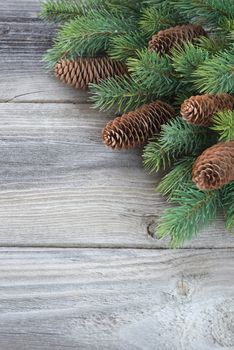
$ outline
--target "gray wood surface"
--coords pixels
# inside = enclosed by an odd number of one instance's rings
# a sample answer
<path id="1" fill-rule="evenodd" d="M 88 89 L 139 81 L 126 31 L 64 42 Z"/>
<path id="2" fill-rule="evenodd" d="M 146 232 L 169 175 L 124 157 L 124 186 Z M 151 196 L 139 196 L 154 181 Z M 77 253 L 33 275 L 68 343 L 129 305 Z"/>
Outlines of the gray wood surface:
<path id="1" fill-rule="evenodd" d="M 67 349 L 86 350 L 234 350 L 234 238 L 224 231 L 222 216 L 214 225 L 186 244 L 183 249 L 174 251 L 167 249 L 169 241 L 158 241 L 154 234 L 154 225 L 168 204 L 153 190 L 161 175 L 149 176 L 142 167 L 141 150 L 125 152 L 112 152 L 102 145 L 100 135 L 104 124 L 114 116 L 109 113 L 100 113 L 92 109 L 88 101 L 88 94 L 71 89 L 57 81 L 45 68 L 41 61 L 42 55 L 51 44 L 56 31 L 55 26 L 44 23 L 37 17 L 40 7 L 40 0 L 0 0 L 0 216 L 0 350 L 63 350 Z"/>
<path id="2" fill-rule="evenodd" d="M 30 350 L 35 349 L 52 350 L 56 349 L 115 350 L 219 350 L 227 350 L 234 349 L 234 285 L 229 282 L 234 279 L 234 250 L 179 250 L 175 251 L 165 250 L 160 251 L 148 250 L 75 249 L 37 250 L 30 249 L 12 250 L 2 249 L 0 256 L 0 332 L 1 350 Z"/>
<path id="3" fill-rule="evenodd" d="M 100 113 L 91 109 L 88 103 L 88 94 L 71 89 L 59 82 L 46 71 L 41 61 L 43 54 L 50 45 L 55 34 L 55 27 L 39 20 L 37 14 L 40 8 L 39 1 L 25 0 L 19 2 L 14 0 L 0 1 L 1 8 L 0 23 L 0 49 L 1 59 L 0 94 L 1 150 L 0 157 L 1 163 L 0 180 L 0 245 L 36 246 L 135 247 L 166 247 L 167 243 L 152 238 L 155 223 L 166 206 L 164 199 L 153 191 L 158 180 L 158 176 L 149 176 L 142 167 L 141 150 L 126 152 L 111 152 L 102 145 L 100 135 L 102 129 L 107 121 L 114 117 L 111 113 Z M 191 242 L 187 243 L 186 247 L 234 247 L 234 240 L 224 229 L 221 217 L 219 222 Z"/>
<path id="4" fill-rule="evenodd" d="M 0 134 L 1 145 L 0 160 L 1 164 L 0 175 L 0 245 L 11 246 L 26 246 L 129 247 L 165 247 L 167 243 L 152 238 L 155 223 L 166 207 L 165 200 L 153 190 L 159 177 L 147 175 L 142 166 L 141 151 L 119 152 L 108 151 L 102 144 L 100 136 L 102 128 L 110 117 L 89 108 L 88 104 L 40 103 L 1 103 L 0 108 L 0 119 L 1 123 Z M 234 247 L 234 238 L 224 231 L 222 218 L 192 242 L 187 243 L 186 247 Z"/>

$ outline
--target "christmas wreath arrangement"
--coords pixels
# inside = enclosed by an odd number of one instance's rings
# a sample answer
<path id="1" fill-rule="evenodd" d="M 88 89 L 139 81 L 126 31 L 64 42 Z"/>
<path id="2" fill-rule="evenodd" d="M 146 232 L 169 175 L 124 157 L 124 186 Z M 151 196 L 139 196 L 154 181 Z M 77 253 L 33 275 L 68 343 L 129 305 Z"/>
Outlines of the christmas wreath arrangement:
<path id="1" fill-rule="evenodd" d="M 58 22 L 60 27 L 52 48 L 45 54 L 45 62 L 54 70 L 56 77 L 67 84 L 79 89 L 89 89 L 94 107 L 103 110 L 110 110 L 113 115 L 113 120 L 108 123 L 102 133 L 103 142 L 113 149 L 127 149 L 144 145 L 143 158 L 145 167 L 151 171 L 167 170 L 167 175 L 163 177 L 157 188 L 173 206 L 166 210 L 156 228 L 157 236 L 162 238 L 170 234 L 172 247 L 177 247 L 215 219 L 220 208 L 224 212 L 226 228 L 231 231 L 234 226 L 234 110 L 234 4 L 233 0 L 88 0 L 48 0 L 43 3 L 41 16 L 48 20 Z M 121 116 L 114 118 L 115 111 Z"/>

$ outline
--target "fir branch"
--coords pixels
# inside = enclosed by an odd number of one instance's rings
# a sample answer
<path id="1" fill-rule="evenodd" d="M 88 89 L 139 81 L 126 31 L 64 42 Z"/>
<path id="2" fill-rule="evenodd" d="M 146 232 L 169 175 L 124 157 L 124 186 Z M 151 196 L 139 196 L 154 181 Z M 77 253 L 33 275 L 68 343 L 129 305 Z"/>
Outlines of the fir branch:
<path id="1" fill-rule="evenodd" d="M 142 31 L 146 33 L 149 39 L 153 34 L 154 34 L 159 31 L 176 25 L 177 23 L 178 25 L 178 16 L 175 15 L 175 11 L 170 7 L 164 5 L 163 5 L 156 7 L 150 7 L 145 9 L 139 22 L 139 25 Z"/>
<path id="2" fill-rule="evenodd" d="M 94 56 L 104 52 L 108 49 L 111 39 L 119 35 L 124 35 L 127 33 L 132 32 L 135 28 L 135 22 L 130 18 L 128 20 L 120 15 L 114 15 L 105 10 L 90 10 L 87 16 L 73 19 L 65 24 L 58 34 L 53 48 L 49 50 L 44 59 L 53 65 L 63 56 L 66 55 L 66 57 L 71 59 L 80 56 Z"/>
<path id="3" fill-rule="evenodd" d="M 182 15 L 187 17 L 190 22 L 197 23 L 205 24 L 216 29 L 219 24 L 222 21 L 226 18 L 234 18 L 234 5 L 233 0 L 189 0 L 191 1 L 185 0 L 171 0 L 170 3 L 173 4 L 176 9 L 181 12 Z"/>
<path id="4" fill-rule="evenodd" d="M 156 228 L 156 235 L 160 238 L 164 238 L 169 235 L 171 238 L 171 246 L 175 248 L 181 246 L 185 241 L 190 239 L 199 232 L 201 228 L 205 227 L 217 217 L 218 208 L 220 207 L 220 195 L 219 191 L 209 191 L 205 192 L 199 191 L 194 185 L 190 184 L 185 188 L 177 190 L 175 193 L 175 198 L 172 198 L 172 202 L 179 204 L 172 208 L 167 209 L 165 213 L 160 220 Z"/>
<path id="5" fill-rule="evenodd" d="M 161 8 L 163 6 L 168 7 L 166 6 L 170 6 L 170 0 L 142 0 L 143 4 L 149 6 L 151 6 L 155 8 Z"/>
<path id="6" fill-rule="evenodd" d="M 216 54 L 230 48 L 231 43 L 232 45 L 232 40 L 227 34 L 225 31 L 220 29 L 217 34 L 210 35 L 209 37 L 201 37 L 197 38 L 196 43 L 200 48 L 209 52 L 209 54 L 215 55 Z"/>
<path id="7" fill-rule="evenodd" d="M 108 51 L 109 56 L 113 59 L 126 61 L 129 57 L 134 57 L 137 55 L 137 51 L 146 47 L 147 45 L 147 39 L 143 32 L 136 31 L 122 36 L 118 36 L 112 39 L 109 50 Z"/>
<path id="8" fill-rule="evenodd" d="M 221 25 L 221 29 L 225 32 L 226 30 L 226 37 L 228 40 L 229 41 L 233 43 L 234 37 L 234 18 L 232 19 L 226 19 Z"/>
<path id="9" fill-rule="evenodd" d="M 161 169 L 166 169 L 166 167 L 170 166 L 172 161 L 170 157 L 169 152 L 161 145 L 160 140 L 159 138 L 153 138 L 145 147 L 143 153 L 143 160 L 144 166 L 150 173 L 154 172 L 158 172 Z"/>
<path id="10" fill-rule="evenodd" d="M 89 10 L 96 8 L 100 8 L 100 6 L 105 4 L 106 0 L 47 0 L 42 3 L 42 9 L 40 14 L 40 18 L 41 17 L 50 21 L 62 22 L 78 17 L 83 16 L 87 14 Z"/>
<path id="11" fill-rule="evenodd" d="M 109 8 L 110 9 L 114 10 L 116 13 L 120 13 L 126 17 L 126 18 L 130 16 L 134 16 L 135 18 L 139 18 L 142 8 L 142 1 L 140 0 L 129 0 L 124 2 L 123 0 L 106 0 L 107 3 Z"/>
<path id="12" fill-rule="evenodd" d="M 187 43 L 182 46 L 177 48 L 173 50 L 172 55 L 172 59 L 174 68 L 180 78 L 183 78 L 183 82 L 188 83 L 194 82 L 194 78 L 192 74 L 195 70 L 209 58 L 209 54 L 208 51 L 202 48 L 194 46 L 192 43 Z"/>
<path id="13" fill-rule="evenodd" d="M 200 90 L 201 93 L 234 93 L 234 46 L 231 50 L 227 51 L 227 50 L 212 58 L 203 63 L 193 74 L 196 79 L 196 85 Z"/>
<path id="14" fill-rule="evenodd" d="M 153 139 L 146 146 L 143 153 L 144 165 L 151 172 L 158 171 L 162 168 L 164 169 L 182 156 L 190 155 L 191 156 L 197 156 L 205 149 L 216 143 L 216 136 L 211 133 L 207 128 L 189 124 L 178 117 L 174 119 L 162 126 L 162 130 L 160 136 Z"/>
<path id="15" fill-rule="evenodd" d="M 151 91 L 155 91 L 158 97 L 165 96 L 169 96 L 175 92 L 176 88 L 178 88 L 178 82 L 172 65 L 169 56 L 161 56 L 155 52 L 151 52 L 147 50 L 138 51 L 138 58 L 130 58 L 128 61 L 128 65 L 129 71 L 132 75 L 133 79 L 141 85 Z"/>
<path id="16" fill-rule="evenodd" d="M 182 160 L 175 164 L 175 165 L 171 171 L 166 175 L 163 178 L 157 187 L 156 190 L 161 193 L 165 196 L 170 200 L 175 196 L 175 191 L 176 191 L 183 188 L 188 182 L 191 182 L 192 167 L 196 159 L 196 157 L 190 157 L 188 156 Z"/>
<path id="17" fill-rule="evenodd" d="M 128 76 L 121 77 L 110 78 L 103 81 L 99 84 L 90 84 L 91 93 L 94 95 L 89 99 L 94 103 L 94 107 L 103 110 L 109 110 L 113 108 L 120 113 L 127 112 L 136 108 L 155 99 L 156 97 L 153 91 L 150 91 L 141 86 L 134 80 Z"/>
<path id="18" fill-rule="evenodd" d="M 220 135 L 219 140 L 222 141 L 229 141 L 234 140 L 234 111 L 226 111 L 222 112 L 216 113 L 218 114 L 214 116 L 213 121 L 214 126 L 211 128 L 215 131 Z"/>
<path id="19" fill-rule="evenodd" d="M 225 211 L 225 221 L 227 230 L 232 231 L 232 230 L 234 226 L 234 181 L 224 187 L 222 191 L 222 204 Z"/>

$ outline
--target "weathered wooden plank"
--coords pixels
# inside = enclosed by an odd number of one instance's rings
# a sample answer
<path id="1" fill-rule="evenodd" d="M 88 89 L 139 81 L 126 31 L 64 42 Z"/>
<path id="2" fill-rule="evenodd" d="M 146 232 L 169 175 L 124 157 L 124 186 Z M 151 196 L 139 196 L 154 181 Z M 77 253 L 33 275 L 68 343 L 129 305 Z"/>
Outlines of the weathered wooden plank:
<path id="1" fill-rule="evenodd" d="M 0 0 L 0 8 L 1 10 L 0 15 L 0 19 L 6 21 L 14 21 L 31 20 L 36 19 L 38 18 L 38 14 L 40 11 L 40 3 L 42 3 L 42 1 L 36 0 L 22 0 L 18 1 L 14 0 Z"/>
<path id="2" fill-rule="evenodd" d="M 55 26 L 42 21 L 37 17 L 40 10 L 40 1 L 36 0 L 23 0 L 19 1 L 11 0 L 0 0 L 0 54 L 1 58 L 0 77 L 0 101 L 12 101 L 16 102 L 27 101 L 33 102 L 42 101 L 70 102 L 81 103 L 87 102 L 87 93 L 79 92 L 57 81 L 45 68 L 42 62 L 42 56 L 51 45 L 56 32 Z"/>
<path id="3" fill-rule="evenodd" d="M 146 350 L 203 350 L 234 349 L 234 332 L 233 328 L 234 316 L 234 250 L 194 250 L 174 251 L 86 249 L 76 250 L 17 250 L 0 249 L 0 342 L 2 350 L 71 349 Z"/>
<path id="4" fill-rule="evenodd" d="M 55 34 L 55 28 L 40 21 L 28 22 L 16 22 L 0 22 L 0 54 L 1 58 L 0 77 L 0 102 L 7 101 L 20 102 L 25 101 L 36 102 L 40 101 L 71 102 L 79 103 L 87 101 L 87 94 L 68 87 L 55 79 L 50 72 L 47 72 L 42 60 L 43 55 L 52 43 L 52 39 Z"/>
<path id="5" fill-rule="evenodd" d="M 0 245 L 62 246 L 165 247 L 165 243 L 152 238 L 154 224 L 166 206 L 165 201 L 153 190 L 158 176 L 149 176 L 143 168 L 140 155 L 142 151 L 114 152 L 106 149 L 101 141 L 101 130 L 110 117 L 108 114 L 98 113 L 87 105 L 60 104 L 2 103 L 0 107 L 0 165 Z M 234 239 L 228 234 L 224 232 L 222 219 L 186 247 L 234 247 Z"/>

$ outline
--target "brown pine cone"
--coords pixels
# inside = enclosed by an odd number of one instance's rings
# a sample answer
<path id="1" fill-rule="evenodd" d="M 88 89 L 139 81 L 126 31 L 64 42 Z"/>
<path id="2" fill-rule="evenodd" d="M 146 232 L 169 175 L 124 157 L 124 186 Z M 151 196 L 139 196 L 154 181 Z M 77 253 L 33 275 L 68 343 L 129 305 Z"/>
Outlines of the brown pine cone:
<path id="1" fill-rule="evenodd" d="M 149 51 L 155 51 L 161 54 L 166 54 L 171 52 L 173 48 L 177 46 L 181 46 L 185 42 L 191 42 L 196 38 L 202 36 L 207 36 L 206 31 L 199 25 L 187 24 L 189 25 L 184 25 L 172 27 L 164 30 L 162 30 L 155 34 L 151 39 L 149 43 Z"/>
<path id="2" fill-rule="evenodd" d="M 229 110 L 233 109 L 234 105 L 234 99 L 231 95 L 223 93 L 225 94 L 207 95 L 209 94 L 198 96 L 193 96 L 183 102 L 181 106 L 181 114 L 184 120 L 185 120 L 189 123 L 203 126 L 207 126 L 211 125 L 214 114 L 220 111 Z"/>
<path id="3" fill-rule="evenodd" d="M 147 139 L 160 132 L 161 128 L 161 125 L 165 123 L 175 115 L 174 109 L 165 102 L 157 101 L 156 102 L 143 106 L 134 111 L 130 112 L 119 117 L 108 123 L 104 129 L 102 133 L 103 142 L 109 147 L 113 149 L 129 149 L 144 144 L 147 140 Z"/>
<path id="4" fill-rule="evenodd" d="M 74 87 L 78 89 L 86 89 L 90 83 L 97 83 L 101 80 L 110 77 L 118 75 L 119 76 L 127 73 L 127 66 L 122 62 L 110 59 L 109 57 L 103 56 L 105 57 L 89 58 L 79 58 L 75 60 L 65 60 L 63 59 L 55 65 L 55 76 L 59 79 L 65 83 Z"/>
<path id="5" fill-rule="evenodd" d="M 192 175 L 193 181 L 199 189 L 204 190 L 214 190 L 218 189 L 234 180 L 234 141 L 230 141 L 225 143 L 221 142 L 211 147 L 204 151 L 200 157 L 199 156 L 194 165 Z"/>

